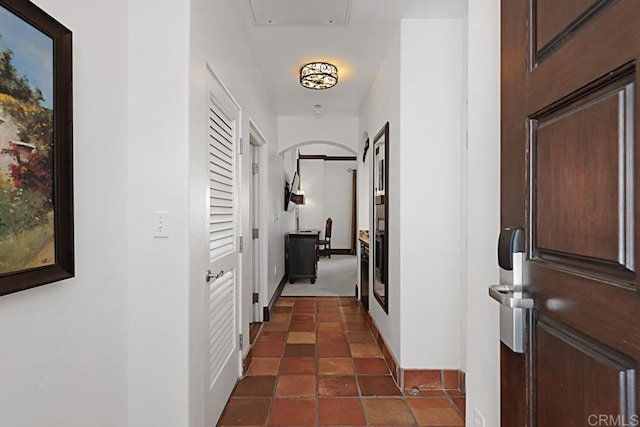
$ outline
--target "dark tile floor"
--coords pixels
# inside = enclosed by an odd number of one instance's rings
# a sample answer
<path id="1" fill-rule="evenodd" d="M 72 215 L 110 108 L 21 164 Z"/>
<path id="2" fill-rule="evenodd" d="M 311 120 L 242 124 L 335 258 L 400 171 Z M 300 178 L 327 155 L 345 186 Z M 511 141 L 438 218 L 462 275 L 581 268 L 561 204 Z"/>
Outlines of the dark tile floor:
<path id="1" fill-rule="evenodd" d="M 246 376 L 238 382 L 219 422 L 219 426 L 442 426 L 449 427 L 464 426 L 465 393 L 451 390 L 422 391 L 420 396 L 414 398 L 409 391 L 402 392 L 396 385 L 369 328 L 360 305 L 354 298 L 306 297 L 280 298 L 272 320 L 264 324 L 253 348 L 253 359 Z"/>

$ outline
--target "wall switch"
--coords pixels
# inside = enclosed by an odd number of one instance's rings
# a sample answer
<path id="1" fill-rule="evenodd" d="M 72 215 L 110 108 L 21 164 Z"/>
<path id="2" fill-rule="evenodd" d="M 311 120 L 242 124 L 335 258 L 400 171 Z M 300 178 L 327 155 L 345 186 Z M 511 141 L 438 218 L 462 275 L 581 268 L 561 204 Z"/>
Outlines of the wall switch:
<path id="1" fill-rule="evenodd" d="M 474 407 L 473 416 L 473 427 L 485 427 L 485 420 L 484 418 L 478 409 Z"/>
<path id="2" fill-rule="evenodd" d="M 169 211 L 155 211 L 153 214 L 153 238 L 169 238 Z"/>

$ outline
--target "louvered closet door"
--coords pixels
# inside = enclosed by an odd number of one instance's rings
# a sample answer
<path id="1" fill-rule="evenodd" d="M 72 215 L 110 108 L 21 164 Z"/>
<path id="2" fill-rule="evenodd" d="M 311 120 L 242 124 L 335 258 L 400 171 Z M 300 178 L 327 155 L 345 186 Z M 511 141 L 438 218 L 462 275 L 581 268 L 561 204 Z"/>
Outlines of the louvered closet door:
<path id="1" fill-rule="evenodd" d="M 238 183 L 237 165 L 239 108 L 215 77 L 211 75 L 208 108 L 207 172 L 209 185 L 207 209 L 208 227 L 208 244 L 206 248 L 210 271 L 214 277 L 208 283 L 209 297 L 205 300 L 207 317 L 209 376 L 207 380 L 208 385 L 207 408 L 207 425 L 215 425 L 240 373 L 240 355 L 238 337 L 238 244 Z"/>

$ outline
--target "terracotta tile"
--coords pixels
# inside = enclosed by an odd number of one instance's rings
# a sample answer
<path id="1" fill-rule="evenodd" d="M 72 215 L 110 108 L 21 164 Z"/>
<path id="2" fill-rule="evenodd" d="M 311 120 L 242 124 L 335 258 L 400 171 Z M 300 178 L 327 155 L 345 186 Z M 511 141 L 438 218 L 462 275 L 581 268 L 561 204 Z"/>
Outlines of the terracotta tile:
<path id="1" fill-rule="evenodd" d="M 375 399 L 363 399 L 362 401 L 368 422 L 372 426 L 379 425 L 399 427 L 404 426 L 415 426 L 415 421 L 407 404 L 403 399 L 383 398 Z"/>
<path id="2" fill-rule="evenodd" d="M 442 389 L 441 378 L 441 370 L 404 370 L 404 388 L 409 390 L 415 387 L 421 389 Z"/>
<path id="3" fill-rule="evenodd" d="M 283 322 L 278 322 L 268 321 L 270 322 L 265 322 L 262 328 L 262 334 L 266 331 L 287 331 L 289 328 L 289 323 Z"/>
<path id="4" fill-rule="evenodd" d="M 281 358 L 253 358 L 248 370 L 247 373 L 248 376 L 267 375 L 277 375 L 280 362 Z"/>
<path id="5" fill-rule="evenodd" d="M 340 311 L 343 313 L 360 313 L 364 314 L 362 310 L 359 306 L 355 306 L 349 305 L 350 306 L 345 306 L 341 307 Z"/>
<path id="6" fill-rule="evenodd" d="M 355 358 L 353 359 L 357 375 L 370 375 L 374 374 L 381 375 L 391 375 L 389 368 L 383 358 Z"/>
<path id="7" fill-rule="evenodd" d="M 389 375 L 368 375 L 366 376 L 358 376 L 358 383 L 359 383 L 362 396 L 400 396 L 403 395 L 393 379 L 393 377 Z"/>
<path id="8" fill-rule="evenodd" d="M 461 414 L 463 419 L 465 418 L 466 408 L 466 398 L 460 397 L 454 397 L 456 398 L 451 398 L 451 399 L 456 407 L 457 407 Z"/>
<path id="9" fill-rule="evenodd" d="M 317 313 L 332 314 L 338 314 L 340 313 L 340 309 L 336 306 L 318 306 L 316 310 Z"/>
<path id="10" fill-rule="evenodd" d="M 351 343 L 349 344 L 352 357 L 357 358 L 374 357 L 378 357 L 382 358 L 383 356 L 380 350 L 377 345 L 373 344 L 359 343 Z"/>
<path id="11" fill-rule="evenodd" d="M 316 323 L 314 322 L 292 322 L 290 328 L 289 326 L 289 331 L 305 332 L 312 332 L 316 330 Z"/>
<path id="12" fill-rule="evenodd" d="M 443 387 L 445 389 L 459 389 L 459 385 L 458 380 L 459 375 L 458 370 L 442 370 L 443 374 L 442 377 L 444 382 Z"/>
<path id="13" fill-rule="evenodd" d="M 311 313 L 294 313 L 292 316 L 292 321 L 297 322 L 314 322 L 315 320 L 315 314 Z"/>
<path id="14" fill-rule="evenodd" d="M 355 378 L 354 376 L 337 376 L 334 375 L 330 376 L 318 376 L 318 394 L 321 396 L 358 396 L 358 390 Z"/>
<path id="15" fill-rule="evenodd" d="M 369 331 L 369 327 L 367 323 L 363 322 L 346 322 L 345 325 L 345 330 L 350 331 Z"/>
<path id="16" fill-rule="evenodd" d="M 281 297 L 276 304 L 276 306 L 292 306 L 295 304 L 295 300 L 293 299 L 282 297 Z"/>
<path id="17" fill-rule="evenodd" d="M 316 301 L 312 298 L 297 298 L 295 304 L 296 307 L 315 307 L 316 305 Z"/>
<path id="18" fill-rule="evenodd" d="M 316 340 L 316 332 L 289 332 L 287 339 L 287 344 L 315 344 Z"/>
<path id="19" fill-rule="evenodd" d="M 344 332 L 338 332 L 319 331 L 317 334 L 317 342 L 346 342 L 346 338 Z"/>
<path id="20" fill-rule="evenodd" d="M 315 308 L 313 307 L 296 306 L 293 311 L 294 314 L 298 314 L 302 313 L 311 314 L 315 313 Z"/>
<path id="21" fill-rule="evenodd" d="M 451 397 L 465 397 L 465 393 L 461 391 L 457 390 L 446 390 L 446 394 L 450 396 Z"/>
<path id="22" fill-rule="evenodd" d="M 375 344 L 376 342 L 371 332 L 357 331 L 347 331 L 345 334 L 348 342 L 353 343 L 366 343 Z"/>
<path id="23" fill-rule="evenodd" d="M 317 321 L 320 322 L 339 322 L 342 320 L 340 315 L 338 314 L 318 313 L 317 316 Z"/>
<path id="24" fill-rule="evenodd" d="M 223 427 L 230 426 L 265 426 L 267 421 L 269 410 L 271 403 L 271 399 L 267 398 L 231 398 L 228 402 L 217 426 Z"/>
<path id="25" fill-rule="evenodd" d="M 276 388 L 276 396 L 281 397 L 314 397 L 316 394 L 316 379 L 315 375 L 280 375 Z"/>
<path id="26" fill-rule="evenodd" d="M 353 363 L 351 358 L 319 358 L 318 361 L 318 375 L 354 375 Z"/>
<path id="27" fill-rule="evenodd" d="M 319 425 L 337 425 L 360 426 L 365 426 L 366 422 L 361 402 L 359 398 L 322 398 L 318 400 L 319 408 Z"/>
<path id="28" fill-rule="evenodd" d="M 316 346 L 312 344 L 288 344 L 285 346 L 284 357 L 315 357 L 316 353 Z"/>
<path id="29" fill-rule="evenodd" d="M 349 349 L 346 343 L 340 342 L 333 342 L 329 343 L 318 343 L 318 357 L 350 357 Z"/>
<path id="30" fill-rule="evenodd" d="M 272 405 L 271 413 L 268 424 L 270 426 L 312 426 L 316 425 L 316 399 L 312 398 L 300 398 L 296 399 L 286 398 L 274 399 Z"/>
<path id="31" fill-rule="evenodd" d="M 442 390 L 418 390 L 419 395 L 414 395 L 411 390 L 404 390 L 403 394 L 408 397 L 432 398 L 435 397 L 441 398 L 445 398 L 447 397 L 446 393 Z"/>
<path id="32" fill-rule="evenodd" d="M 274 313 L 285 313 L 289 314 L 292 312 L 293 308 L 292 306 L 276 306 L 274 309 Z"/>
<path id="33" fill-rule="evenodd" d="M 279 342 L 283 343 L 286 337 L 287 333 L 284 331 L 268 331 L 270 330 L 265 331 L 263 330 L 258 337 L 257 342 Z"/>
<path id="34" fill-rule="evenodd" d="M 303 374 L 314 375 L 316 374 L 316 358 L 292 357 L 286 357 L 282 359 L 280 366 L 280 375 L 290 375 L 294 374 L 303 375 Z"/>
<path id="35" fill-rule="evenodd" d="M 336 298 L 328 298 L 324 299 L 318 298 L 316 301 L 317 306 L 338 306 L 338 299 Z"/>
<path id="36" fill-rule="evenodd" d="M 364 315 L 357 313 L 343 313 L 342 316 L 345 322 L 353 322 L 366 323 L 366 319 Z"/>
<path id="37" fill-rule="evenodd" d="M 236 385 L 232 394 L 233 397 L 272 397 L 275 388 L 276 376 L 248 376 L 241 379 Z"/>
<path id="38" fill-rule="evenodd" d="M 291 314 L 287 313 L 273 313 L 270 318 L 271 321 L 278 322 L 289 322 L 291 319 Z"/>
<path id="39" fill-rule="evenodd" d="M 261 342 L 255 344 L 252 348 L 253 357 L 281 357 L 284 346 L 282 342 Z"/>
<path id="40" fill-rule="evenodd" d="M 450 403 L 448 399 L 430 398 L 417 398 L 415 399 L 408 399 L 408 403 L 420 426 L 465 426 L 464 421 L 457 411 L 455 407 Z"/>
<path id="41" fill-rule="evenodd" d="M 325 331 L 342 332 L 343 330 L 342 323 L 340 322 L 319 322 L 317 326 L 317 330 L 320 331 Z"/>

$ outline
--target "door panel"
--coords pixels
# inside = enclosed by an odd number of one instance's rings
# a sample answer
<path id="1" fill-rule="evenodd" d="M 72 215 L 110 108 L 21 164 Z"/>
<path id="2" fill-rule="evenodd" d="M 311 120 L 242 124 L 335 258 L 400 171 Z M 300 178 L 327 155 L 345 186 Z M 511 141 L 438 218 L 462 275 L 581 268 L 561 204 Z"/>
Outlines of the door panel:
<path id="1" fill-rule="evenodd" d="M 620 355 L 608 348 L 579 334 L 574 333 L 554 322 L 542 319 L 537 322 L 536 339 L 536 362 L 538 374 L 536 380 L 536 396 L 538 405 L 537 426 L 574 426 L 595 425 L 593 415 L 608 415 L 630 421 L 635 413 L 635 372 L 632 361 Z M 557 411 L 557 407 L 562 407 L 563 411 Z"/>
<path id="2" fill-rule="evenodd" d="M 501 224 L 525 229 L 524 291 L 535 301 L 529 319 L 525 354 L 518 355 L 501 345 L 502 426 L 546 426 L 625 425 L 637 419 L 638 392 L 636 367 L 640 356 L 640 301 L 637 286 L 639 200 L 636 169 L 640 159 L 636 145 L 638 97 L 636 64 L 640 56 L 640 2 L 633 0 L 502 0 L 501 115 Z"/>
<path id="3" fill-rule="evenodd" d="M 557 47 L 574 32 L 587 23 L 591 18 L 595 17 L 600 9 L 611 3 L 611 0 L 567 0 L 563 1 L 551 0 L 535 0 L 532 4 L 533 9 L 536 12 L 532 14 L 532 27 L 534 31 L 531 39 L 535 41 L 536 55 L 538 59 L 543 57 Z"/>
<path id="4" fill-rule="evenodd" d="M 237 156 L 239 108 L 219 81 L 210 73 L 208 100 L 208 143 L 206 155 L 206 168 L 209 185 L 206 219 L 208 223 L 209 238 L 206 248 L 209 272 L 208 295 L 203 301 L 205 307 L 207 330 L 207 359 L 209 363 L 209 379 L 206 394 L 206 417 L 207 425 L 215 425 L 240 374 L 240 364 L 238 306 L 239 283 L 238 276 L 239 255 L 238 250 L 238 185 Z"/>
<path id="5" fill-rule="evenodd" d="M 587 96 L 582 95 L 562 108 L 557 107 L 530 119 L 531 134 L 530 161 L 532 253 L 533 258 L 578 268 L 586 272 L 592 269 L 632 279 L 632 271 L 633 211 L 631 207 L 633 182 L 632 147 L 632 121 L 627 113 L 632 111 L 633 86 L 626 75 L 623 80 Z"/>

